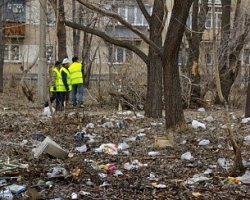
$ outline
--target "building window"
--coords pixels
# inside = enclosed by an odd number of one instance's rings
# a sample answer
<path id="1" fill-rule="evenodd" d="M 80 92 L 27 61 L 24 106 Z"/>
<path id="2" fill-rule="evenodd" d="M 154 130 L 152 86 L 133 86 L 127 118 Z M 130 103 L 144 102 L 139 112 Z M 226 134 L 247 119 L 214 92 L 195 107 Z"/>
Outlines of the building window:
<path id="1" fill-rule="evenodd" d="M 179 51 L 178 58 L 178 65 L 181 66 L 185 66 L 188 60 L 188 49 L 184 49 L 183 51 L 183 49 Z"/>
<path id="2" fill-rule="evenodd" d="M 148 24 L 140 9 L 134 6 L 122 6 L 118 8 L 118 14 L 125 20 L 129 23 L 134 26 L 148 26 Z M 152 11 L 150 6 L 148 6 L 146 7 L 149 13 L 151 14 Z"/>
<path id="3" fill-rule="evenodd" d="M 47 21 L 46 20 L 47 24 L 48 25 L 55 25 L 56 18 L 55 15 L 55 11 L 54 10 L 50 4 L 48 4 L 47 7 L 47 11 L 46 15 Z"/>
<path id="4" fill-rule="evenodd" d="M 53 55 L 53 45 L 46 45 L 46 54 L 47 62 L 50 63 L 52 59 Z"/>
<path id="5" fill-rule="evenodd" d="M 213 58 L 211 54 L 210 53 L 206 53 L 205 57 L 206 65 L 212 65 L 213 63 Z"/>
<path id="6" fill-rule="evenodd" d="M 220 7 L 216 7 L 218 8 L 215 8 L 215 17 L 214 15 L 215 23 L 215 28 L 221 28 L 221 23 L 222 11 Z M 210 8 L 209 12 L 208 12 L 206 17 L 205 28 L 208 29 L 212 29 L 213 25 L 213 18 L 211 8 Z"/>
<path id="7" fill-rule="evenodd" d="M 250 65 L 250 49 L 245 49 L 244 52 L 244 61 L 246 65 Z"/>
<path id="8" fill-rule="evenodd" d="M 20 46 L 16 44 L 17 45 L 11 44 L 13 45 L 5 45 L 4 60 L 6 62 L 20 62 Z"/>
<path id="9" fill-rule="evenodd" d="M 109 48 L 109 63 L 113 62 L 115 64 L 122 64 L 130 62 L 132 58 L 132 51 L 128 50 L 128 49 L 116 46 L 115 45 L 113 49 L 113 47 L 112 44 Z M 113 58 L 111 57 L 114 56 Z M 114 54 L 113 52 L 114 50 Z"/>
<path id="10" fill-rule="evenodd" d="M 25 0 L 14 0 L 10 3 L 7 3 L 6 6 L 6 19 L 12 21 L 25 22 Z"/>

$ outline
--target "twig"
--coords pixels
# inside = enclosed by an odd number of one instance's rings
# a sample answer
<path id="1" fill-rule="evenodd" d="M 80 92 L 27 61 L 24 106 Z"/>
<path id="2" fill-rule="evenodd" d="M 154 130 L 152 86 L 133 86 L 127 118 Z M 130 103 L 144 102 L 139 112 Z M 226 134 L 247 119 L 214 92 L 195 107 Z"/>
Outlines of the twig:
<path id="1" fill-rule="evenodd" d="M 99 101 L 94 98 L 93 97 L 90 93 L 88 89 L 86 87 L 85 89 L 88 93 L 92 100 L 96 101 L 97 102 Z"/>

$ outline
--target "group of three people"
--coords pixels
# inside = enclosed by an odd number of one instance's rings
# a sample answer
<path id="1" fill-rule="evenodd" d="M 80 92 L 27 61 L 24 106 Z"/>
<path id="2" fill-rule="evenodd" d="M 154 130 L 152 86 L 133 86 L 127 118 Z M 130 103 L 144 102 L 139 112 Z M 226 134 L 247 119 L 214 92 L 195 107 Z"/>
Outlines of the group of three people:
<path id="1" fill-rule="evenodd" d="M 75 55 L 72 59 L 72 64 L 70 64 L 70 62 L 68 58 L 63 59 L 63 61 L 56 61 L 55 66 L 52 71 L 52 83 L 50 87 L 50 91 L 52 94 L 50 97 L 50 102 L 52 102 L 56 99 L 56 111 L 62 111 L 65 106 L 68 99 L 69 94 L 71 93 L 71 99 L 73 108 L 74 107 L 83 107 L 84 88 L 83 83 L 84 85 L 84 72 L 83 65 L 79 62 L 79 58 Z M 44 107 L 50 106 L 49 105 L 49 101 L 45 102 Z"/>

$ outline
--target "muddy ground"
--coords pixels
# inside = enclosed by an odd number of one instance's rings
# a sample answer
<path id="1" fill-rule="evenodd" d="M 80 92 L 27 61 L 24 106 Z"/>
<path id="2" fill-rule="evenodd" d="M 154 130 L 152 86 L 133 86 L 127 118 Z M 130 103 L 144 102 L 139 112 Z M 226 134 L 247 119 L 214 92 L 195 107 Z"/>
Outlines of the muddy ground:
<path id="1" fill-rule="evenodd" d="M 85 108 L 81 109 L 68 108 L 65 112 L 56 112 L 53 117 L 44 116 L 42 104 L 29 102 L 21 93 L 5 92 L 0 96 L 0 136 L 1 140 L 0 149 L 0 173 L 1 179 L 7 181 L 1 185 L 1 189 L 14 183 L 26 187 L 26 191 L 13 195 L 15 199 L 72 199 L 72 192 L 79 199 L 193 199 L 250 199 L 250 191 L 245 179 L 241 182 L 237 180 L 233 182 L 228 179 L 232 169 L 231 162 L 234 158 L 234 152 L 230 144 L 227 131 L 223 127 L 226 123 L 225 111 L 222 107 L 205 108 L 205 111 L 191 110 L 185 110 L 185 117 L 189 128 L 180 127 L 173 132 L 174 140 L 174 146 L 161 149 L 154 147 L 155 137 L 165 136 L 170 133 L 164 129 L 165 119 L 149 119 L 144 117 L 143 112 L 132 112 L 124 111 L 118 112 L 116 107 L 109 105 L 100 105 L 93 100 L 93 96 L 86 95 Z M 230 123 L 237 142 L 249 134 L 249 123 L 241 123 L 245 108 L 230 110 Z M 33 150 L 48 136 L 68 153 L 64 158 L 56 158 L 44 152 L 35 159 Z M 244 140 L 242 147 L 242 155 L 246 168 L 250 157 L 249 147 Z M 103 144 L 109 143 L 117 145 L 123 143 L 123 149 L 107 148 L 100 152 L 95 151 Z M 194 119 L 206 126 L 205 128 L 191 128 Z M 76 138 L 75 134 L 86 127 L 85 136 Z M 78 152 L 75 147 L 87 146 L 87 152 Z M 56 173 L 50 178 L 48 174 L 57 169 L 61 169 Z M 205 145 L 198 145 L 204 139 L 211 143 Z M 183 158 L 183 153 L 191 152 L 191 157 Z M 247 171 L 247 167 L 244 171 L 239 172 L 238 176 L 242 176 Z M 228 161 L 225 166 L 225 162 L 219 163 L 218 159 Z M 18 168 L 18 164 L 24 164 L 22 169 Z M 7 164 L 13 164 L 12 168 L 8 168 Z M 125 144 L 130 147 L 125 149 Z"/>

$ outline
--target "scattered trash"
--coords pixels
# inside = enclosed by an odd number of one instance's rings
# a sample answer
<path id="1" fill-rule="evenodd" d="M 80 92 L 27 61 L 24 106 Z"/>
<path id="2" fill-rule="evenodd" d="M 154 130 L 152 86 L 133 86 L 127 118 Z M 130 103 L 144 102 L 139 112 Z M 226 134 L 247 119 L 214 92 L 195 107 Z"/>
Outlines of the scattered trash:
<path id="1" fill-rule="evenodd" d="M 138 118 L 144 118 L 145 116 L 143 114 L 137 113 L 136 116 Z"/>
<path id="2" fill-rule="evenodd" d="M 136 138 L 136 140 L 139 140 L 143 138 L 143 136 L 144 138 L 146 134 L 140 133 L 139 133 Z"/>
<path id="3" fill-rule="evenodd" d="M 213 122 L 214 120 L 212 116 L 209 116 L 203 119 L 208 122 Z"/>
<path id="4" fill-rule="evenodd" d="M 88 186 L 93 186 L 95 184 L 89 179 L 84 183 Z"/>
<path id="5" fill-rule="evenodd" d="M 206 129 L 206 128 L 205 124 L 202 123 L 196 120 L 193 120 L 192 123 L 192 127 L 196 129 L 199 128 L 201 128 Z"/>
<path id="6" fill-rule="evenodd" d="M 8 182 L 4 179 L 3 179 L 1 180 L 0 181 L 0 187 L 5 186 L 7 183 Z"/>
<path id="7" fill-rule="evenodd" d="M 75 177 L 79 177 L 80 173 L 81 173 L 81 169 L 79 168 L 75 168 L 77 169 L 72 170 L 71 175 Z"/>
<path id="8" fill-rule="evenodd" d="M 157 137 L 155 138 L 154 147 L 156 148 L 160 148 L 160 149 L 168 147 L 173 147 L 174 145 L 173 133 L 171 131 L 168 136 L 168 138 L 164 137 Z"/>
<path id="9" fill-rule="evenodd" d="M 100 126 L 104 127 L 102 128 L 114 128 L 114 126 L 113 122 L 109 121 L 111 122 L 106 122 Z"/>
<path id="10" fill-rule="evenodd" d="M 191 185 L 198 182 L 207 181 L 212 179 L 213 178 L 209 178 L 202 175 L 204 174 L 195 174 L 192 178 L 188 178 L 185 182 L 185 184 L 187 184 Z"/>
<path id="11" fill-rule="evenodd" d="M 151 126 L 161 127 L 163 124 L 164 123 L 158 122 L 151 122 Z"/>
<path id="12" fill-rule="evenodd" d="M 213 172 L 213 170 L 209 168 L 207 169 L 202 173 L 206 175 L 213 173 L 211 172 Z"/>
<path id="13" fill-rule="evenodd" d="M 249 135 L 245 137 L 244 136 L 244 140 L 248 146 L 250 143 L 250 135 Z"/>
<path id="14" fill-rule="evenodd" d="M 8 189 L 10 188 L 2 188 L 4 189 L 0 190 L 0 199 L 7 200 L 12 200 L 13 198 L 13 196 L 10 190 Z"/>
<path id="15" fill-rule="evenodd" d="M 158 184 L 154 182 L 155 183 L 151 183 L 152 186 L 156 188 L 162 188 L 160 189 L 165 188 L 168 187 L 164 184 Z"/>
<path id="16" fill-rule="evenodd" d="M 68 175 L 68 173 L 66 169 L 62 167 L 58 166 L 60 167 L 54 167 L 52 170 L 52 172 L 47 173 L 47 175 L 49 178 L 58 177 L 64 177 Z"/>
<path id="17" fill-rule="evenodd" d="M 155 173 L 151 172 L 149 176 L 150 177 L 146 177 L 151 181 L 156 181 L 160 180 L 156 177 Z"/>
<path id="18" fill-rule="evenodd" d="M 241 121 L 241 123 L 245 124 L 249 122 L 250 121 L 250 117 L 246 118 L 243 118 Z"/>
<path id="19" fill-rule="evenodd" d="M 250 184 L 250 172 L 248 169 L 243 176 L 239 177 L 238 177 L 241 182 L 241 183 L 246 184 Z"/>
<path id="20" fill-rule="evenodd" d="M 189 160 L 193 159 L 193 157 L 190 152 L 187 152 L 183 154 L 182 153 L 181 158 L 183 160 Z"/>
<path id="21" fill-rule="evenodd" d="M 83 146 L 77 147 L 76 146 L 75 151 L 78 151 L 82 153 L 87 151 L 87 146 L 85 145 L 81 145 Z"/>
<path id="22" fill-rule="evenodd" d="M 33 133 L 31 136 L 32 139 L 35 140 L 39 141 L 43 141 L 46 137 L 43 133 Z"/>
<path id="23" fill-rule="evenodd" d="M 202 108 L 198 108 L 198 112 L 205 112 L 206 111 L 204 107 L 200 107 Z"/>
<path id="24" fill-rule="evenodd" d="M 239 178 L 237 177 L 229 177 L 221 182 L 224 184 L 232 183 L 236 184 L 240 184 L 241 183 Z"/>
<path id="25" fill-rule="evenodd" d="M 192 192 L 192 194 L 193 196 L 198 198 L 199 197 L 203 195 L 199 192 Z"/>
<path id="26" fill-rule="evenodd" d="M 12 109 L 10 108 L 12 107 L 5 107 L 3 108 L 4 112 L 5 112 Z"/>
<path id="27" fill-rule="evenodd" d="M 218 161 L 219 166 L 227 170 L 231 168 L 233 165 L 233 161 L 230 159 L 223 158 L 219 158 Z"/>
<path id="28" fill-rule="evenodd" d="M 137 160 L 133 160 L 135 161 L 131 161 L 133 162 L 131 163 L 128 162 L 124 164 L 124 169 L 128 170 L 137 169 L 142 167 L 146 167 L 149 165 L 147 164 L 143 164 Z"/>
<path id="29" fill-rule="evenodd" d="M 13 184 L 7 187 L 11 192 L 13 194 L 19 194 L 25 191 L 26 190 L 26 186 L 15 184 Z"/>
<path id="30" fill-rule="evenodd" d="M 113 173 L 116 169 L 115 164 L 103 164 L 99 165 L 100 168 L 104 170 L 105 170 L 106 173 L 109 174 Z"/>
<path id="31" fill-rule="evenodd" d="M 53 187 L 53 183 L 50 181 L 39 180 L 37 184 L 38 186 L 48 188 L 52 188 Z"/>
<path id="32" fill-rule="evenodd" d="M 26 169 L 28 168 L 28 164 L 14 163 L 10 163 L 10 160 L 8 156 L 8 158 L 4 163 L 1 159 L 0 162 L 0 173 L 1 175 L 5 175 L 6 176 L 5 179 L 9 178 L 14 179 L 15 177 L 17 180 L 21 172 L 21 169 Z"/>
<path id="33" fill-rule="evenodd" d="M 147 153 L 149 154 L 147 155 L 151 156 L 155 156 L 160 155 L 160 152 L 158 151 L 152 151 Z"/>
<path id="34" fill-rule="evenodd" d="M 77 194 L 73 192 L 71 195 L 71 199 L 78 199 L 78 195 Z"/>
<path id="35" fill-rule="evenodd" d="M 125 142 L 118 144 L 118 145 L 110 143 L 104 144 L 103 144 L 98 148 L 95 149 L 95 152 L 102 152 L 113 155 L 117 155 L 118 153 L 118 151 L 122 151 L 128 149 L 129 147 L 130 146 L 126 143 Z"/>
<path id="36" fill-rule="evenodd" d="M 118 128 L 124 128 L 125 126 L 125 122 L 123 120 L 119 120 L 119 122 L 118 120 L 116 124 Z"/>
<path id="37" fill-rule="evenodd" d="M 115 170 L 114 172 L 114 176 L 118 177 L 119 176 L 123 175 L 122 171 L 118 170 Z"/>
<path id="38" fill-rule="evenodd" d="M 48 117 L 52 116 L 51 115 L 51 111 L 49 105 L 48 107 L 44 107 L 43 114 L 44 115 Z M 55 112 L 55 108 L 52 107 L 53 114 Z"/>
<path id="39" fill-rule="evenodd" d="M 43 141 L 38 147 L 33 149 L 34 157 L 37 158 L 43 153 L 43 152 L 48 154 L 56 158 L 66 158 L 68 156 L 68 152 L 60 147 L 60 146 L 49 137 L 46 137 Z"/>
<path id="40" fill-rule="evenodd" d="M 210 141 L 205 139 L 204 139 L 199 142 L 199 146 L 205 146 L 210 144 Z"/>
<path id="41" fill-rule="evenodd" d="M 85 138 L 86 131 L 85 130 L 81 130 L 83 131 L 77 132 L 74 136 L 75 140 L 78 141 L 84 142 Z"/>
<path id="42" fill-rule="evenodd" d="M 106 182 L 102 182 L 104 183 L 102 184 L 98 187 L 103 187 L 110 186 L 110 184 Z"/>
<path id="43" fill-rule="evenodd" d="M 95 127 L 96 126 L 92 123 L 88 123 L 86 127 L 86 129 L 90 128 L 88 129 L 94 129 Z"/>
<path id="44" fill-rule="evenodd" d="M 131 115 L 132 113 L 132 111 L 125 111 L 123 112 L 117 112 L 117 114 L 122 115 Z"/>
<path id="45" fill-rule="evenodd" d="M 79 194 L 83 196 L 91 195 L 90 194 L 90 192 L 82 191 L 80 191 Z"/>

